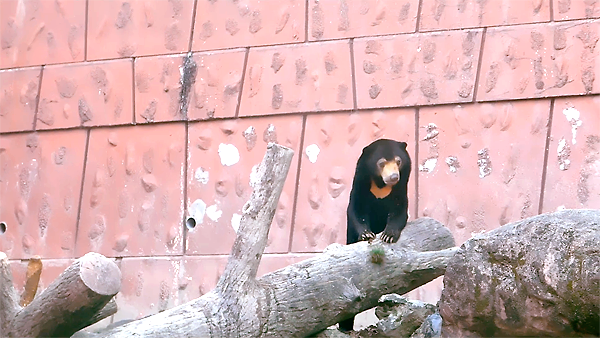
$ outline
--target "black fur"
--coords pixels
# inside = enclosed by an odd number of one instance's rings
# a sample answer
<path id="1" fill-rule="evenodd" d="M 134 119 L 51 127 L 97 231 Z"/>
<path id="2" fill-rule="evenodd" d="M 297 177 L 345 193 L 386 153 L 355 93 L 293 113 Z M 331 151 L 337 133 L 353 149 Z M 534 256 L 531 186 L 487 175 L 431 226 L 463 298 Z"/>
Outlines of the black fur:
<path id="1" fill-rule="evenodd" d="M 406 149 L 407 143 L 386 139 L 379 139 L 364 148 L 357 162 L 347 213 L 347 245 L 363 240 L 369 240 L 375 238 L 375 234 L 383 232 L 381 237 L 384 242 L 395 243 L 406 225 L 408 217 L 408 198 L 407 194 L 408 182 L 412 166 L 410 157 Z M 384 198 L 379 199 L 370 192 L 372 180 L 380 189 L 385 186 L 377 168 L 377 161 L 383 157 L 387 160 L 392 160 L 397 156 L 401 157 L 400 180 L 393 186 L 390 194 Z M 340 330 L 345 331 L 353 330 L 354 317 L 340 322 Z"/>

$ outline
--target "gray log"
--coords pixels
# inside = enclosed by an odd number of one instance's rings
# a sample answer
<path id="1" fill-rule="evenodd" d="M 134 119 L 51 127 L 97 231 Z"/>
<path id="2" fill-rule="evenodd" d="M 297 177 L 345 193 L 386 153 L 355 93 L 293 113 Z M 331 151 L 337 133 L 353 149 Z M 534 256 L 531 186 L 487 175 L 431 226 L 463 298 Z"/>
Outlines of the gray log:
<path id="1" fill-rule="evenodd" d="M 384 244 L 378 239 L 371 244 L 363 242 L 345 246 L 333 244 L 322 254 L 265 275 L 251 287 L 238 290 L 247 295 L 237 299 L 227 299 L 228 295 L 218 288 L 193 301 L 140 320 L 132 322 L 102 333 L 100 337 L 163 337 L 167 336 L 190 337 L 304 337 L 322 330 L 346 317 L 376 306 L 380 295 L 391 293 L 404 294 L 444 274 L 446 264 L 458 248 L 453 248 L 437 251 L 428 251 L 446 248 L 453 242 L 450 232 L 433 219 L 423 218 L 409 223 L 396 244 Z M 381 265 L 372 263 L 369 259 L 374 246 L 384 247 L 385 259 Z M 411 246 L 425 252 L 418 252 L 404 247 Z M 236 322 L 237 318 L 243 318 L 248 324 Z"/>
<path id="2" fill-rule="evenodd" d="M 600 336 L 600 210 L 566 210 L 533 217 L 509 224 L 473 238 L 464 243 L 449 264 L 444 279 L 444 287 L 438 309 L 443 319 L 442 337 L 490 337 L 535 336 L 575 337 L 586 336 Z"/>
<path id="3" fill-rule="evenodd" d="M 404 236 L 394 245 L 381 244 L 379 239 L 372 244 L 364 242 L 347 246 L 337 245 L 330 246 L 326 252 L 315 257 L 268 274 L 256 281 L 256 272 L 267 241 L 268 232 L 294 151 L 282 146 L 270 144 L 256 176 L 259 180 L 253 183 L 254 190 L 250 200 L 243 209 L 243 215 L 238 234 L 225 270 L 215 289 L 195 300 L 152 316 L 99 333 L 101 337 L 268 337 L 303 337 L 326 328 L 343 318 L 375 306 L 379 297 L 384 293 L 405 293 L 443 274 L 447 262 L 457 249 L 428 252 L 417 252 L 412 249 L 433 250 L 446 248 L 454 244 L 450 232 L 433 219 L 422 219 L 407 226 Z M 370 253 L 374 246 L 381 247 L 386 255 L 383 264 L 375 264 L 370 261 Z M 416 238 L 405 237 L 411 234 Z"/>
<path id="4" fill-rule="evenodd" d="M 88 253 L 77 260 L 69 267 L 37 297 L 27 306 L 14 313 L 11 319 L 6 321 L 6 329 L 3 335 L 9 337 L 68 337 L 85 326 L 91 324 L 90 319 L 103 309 L 107 304 L 120 289 L 121 283 L 121 274 L 116 264 L 111 260 L 97 253 Z"/>
<path id="5" fill-rule="evenodd" d="M 14 288 L 12 275 L 7 255 L 3 252 L 0 252 L 0 337 L 6 336 L 9 322 L 13 319 L 15 315 L 21 308 L 18 303 L 19 299 L 18 295 Z"/>

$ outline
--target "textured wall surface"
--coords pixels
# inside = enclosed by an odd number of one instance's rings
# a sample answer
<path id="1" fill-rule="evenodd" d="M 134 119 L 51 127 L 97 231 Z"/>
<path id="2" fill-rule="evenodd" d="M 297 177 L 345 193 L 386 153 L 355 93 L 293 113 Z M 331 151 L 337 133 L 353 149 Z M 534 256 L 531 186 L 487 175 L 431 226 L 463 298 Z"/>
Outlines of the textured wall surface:
<path id="1" fill-rule="evenodd" d="M 386 137 L 406 141 L 414 163 L 409 186 L 410 217 L 432 216 L 450 227 L 460 244 L 476 233 L 543 212 L 566 208 L 600 208 L 600 48 L 600 2 L 583 0 L 129 0 L 1 0 L 0 11 L 0 249 L 12 260 L 16 286 L 22 290 L 27 259 L 35 254 L 43 257 L 42 290 L 75 258 L 91 250 L 116 259 L 123 272 L 123 289 L 117 297 L 120 310 L 111 320 L 141 317 L 186 302 L 210 290 L 218 279 L 236 234 L 242 207 L 251 193 L 249 182 L 254 167 L 262 160 L 267 142 L 276 142 L 294 148 L 295 154 L 270 232 L 269 241 L 259 272 L 263 274 L 314 255 L 332 243 L 345 243 L 346 209 L 355 163 L 363 147 L 377 138 Z M 435 302 L 442 286 L 441 278 L 411 293 L 412 297 Z"/>

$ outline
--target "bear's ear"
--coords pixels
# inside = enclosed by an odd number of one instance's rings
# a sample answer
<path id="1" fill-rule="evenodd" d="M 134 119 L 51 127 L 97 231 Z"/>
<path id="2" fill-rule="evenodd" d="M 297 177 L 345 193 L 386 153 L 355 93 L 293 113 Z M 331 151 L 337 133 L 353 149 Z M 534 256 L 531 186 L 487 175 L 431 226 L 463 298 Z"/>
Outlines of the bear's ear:
<path id="1" fill-rule="evenodd" d="M 406 142 L 398 142 L 402 148 L 406 150 L 407 144 Z"/>

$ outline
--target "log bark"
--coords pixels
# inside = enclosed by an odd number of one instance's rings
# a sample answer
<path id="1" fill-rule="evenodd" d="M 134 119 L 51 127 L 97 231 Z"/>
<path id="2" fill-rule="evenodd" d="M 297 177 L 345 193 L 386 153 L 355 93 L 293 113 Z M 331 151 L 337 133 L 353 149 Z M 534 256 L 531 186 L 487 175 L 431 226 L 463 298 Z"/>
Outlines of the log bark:
<path id="1" fill-rule="evenodd" d="M 259 279 L 253 288 L 245 289 L 247 297 L 224 299 L 225 295 L 219 292 L 218 288 L 193 301 L 149 317 L 135 321 L 102 333 L 99 337 L 162 337 L 166 336 L 195 337 L 304 337 L 320 331 L 347 317 L 376 306 L 380 295 L 392 293 L 404 294 L 434 279 L 443 274 L 447 263 L 456 251 L 455 247 L 444 249 L 454 243 L 449 231 L 431 218 L 422 218 L 408 224 L 396 245 L 383 244 L 378 238 L 372 243 L 362 242 L 350 245 L 332 245 L 325 252 L 314 257 L 268 274 Z M 370 256 L 374 247 L 383 247 L 385 259 L 382 264 L 371 263 Z M 419 235 L 435 239 L 419 245 Z M 249 324 L 242 324 L 236 321 L 237 317 L 247 320 Z"/>
<path id="2" fill-rule="evenodd" d="M 303 337 L 319 331 L 345 318 L 377 305 L 378 297 L 388 293 L 405 293 L 436 278 L 444 273 L 447 262 L 456 251 L 451 233 L 434 219 L 425 218 L 409 223 L 398 242 L 392 245 L 382 243 L 378 238 L 372 243 L 362 242 L 349 245 L 332 245 L 322 254 L 255 279 L 258 266 L 266 244 L 269 229 L 294 151 L 282 146 L 270 144 L 253 182 L 254 193 L 243 209 L 243 216 L 235 243 L 223 274 L 214 290 L 193 301 L 148 317 L 102 332 L 101 337 L 242 337 Z M 383 254 L 384 258 L 380 264 L 373 263 L 370 258 L 374 250 Z"/>
<path id="3" fill-rule="evenodd" d="M 582 209 L 572 210 L 568 209 L 535 216 L 513 222 L 467 240 L 449 263 L 444 280 L 444 287 L 439 304 L 439 312 L 443 318 L 442 337 L 456 338 L 461 337 L 600 337 L 600 210 Z"/>
<path id="4" fill-rule="evenodd" d="M 18 303 L 19 302 L 19 298 L 15 289 L 14 288 L 13 280 L 7 255 L 0 251 L 0 337 L 6 336 L 9 322 L 15 317 L 15 315 L 21 308 Z"/>
<path id="5" fill-rule="evenodd" d="M 115 298 L 111 298 L 109 302 L 100 310 L 83 323 L 81 325 L 82 329 L 96 323 L 118 312 L 118 307 Z"/>
<path id="6" fill-rule="evenodd" d="M 0 300 L 3 306 L 3 337 L 67 337 L 86 326 L 92 324 L 91 319 L 99 313 L 120 289 L 121 283 L 121 274 L 116 264 L 111 260 L 97 253 L 89 253 L 78 259 L 26 307 L 14 309 L 18 301 L 12 285 L 12 274 L 5 272 L 6 259 L 2 259 L 2 285 L 3 293 L 9 296 L 13 301 Z"/>

